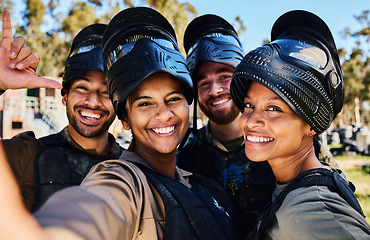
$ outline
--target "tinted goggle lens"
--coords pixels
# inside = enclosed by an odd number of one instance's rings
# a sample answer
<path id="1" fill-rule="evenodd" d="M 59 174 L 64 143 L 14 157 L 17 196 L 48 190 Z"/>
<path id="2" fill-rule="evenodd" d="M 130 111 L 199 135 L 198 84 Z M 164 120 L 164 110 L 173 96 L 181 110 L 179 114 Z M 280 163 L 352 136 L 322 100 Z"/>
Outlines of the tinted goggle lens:
<path id="1" fill-rule="evenodd" d="M 272 42 L 272 44 L 277 44 L 280 48 L 283 53 L 288 56 L 293 58 L 298 59 L 316 68 L 321 69 L 325 68 L 328 62 L 328 56 L 325 50 L 319 46 L 313 43 L 309 43 L 308 41 L 300 39 L 301 40 L 295 39 L 279 39 Z"/>
<path id="2" fill-rule="evenodd" d="M 108 56 L 107 63 L 107 69 L 109 70 L 110 67 L 121 58 L 128 54 L 134 47 L 138 40 L 143 39 L 147 39 L 151 40 L 161 46 L 167 48 L 178 51 L 177 45 L 171 41 L 163 37 L 153 36 L 143 34 L 141 35 L 137 35 L 131 36 L 125 39 L 125 43 L 120 45 L 113 50 Z"/>
<path id="3" fill-rule="evenodd" d="M 100 47 L 101 49 L 101 46 L 102 48 L 101 39 L 93 39 L 95 40 L 86 41 L 80 44 L 70 53 L 69 57 L 71 57 L 77 54 L 85 53 L 90 51 L 96 48 Z"/>
<path id="4" fill-rule="evenodd" d="M 203 36 L 189 49 L 189 51 L 188 55 L 190 55 L 201 41 L 207 39 L 211 40 L 217 43 L 224 44 L 230 44 L 238 46 L 241 48 L 242 48 L 241 44 L 233 35 L 229 35 L 221 33 L 214 32 Z"/>

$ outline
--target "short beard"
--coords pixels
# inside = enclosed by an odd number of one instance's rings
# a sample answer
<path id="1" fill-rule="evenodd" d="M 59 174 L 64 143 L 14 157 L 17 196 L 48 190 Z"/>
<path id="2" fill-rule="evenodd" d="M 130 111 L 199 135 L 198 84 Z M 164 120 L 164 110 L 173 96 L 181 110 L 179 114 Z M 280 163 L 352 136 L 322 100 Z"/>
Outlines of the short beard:
<path id="1" fill-rule="evenodd" d="M 90 129 L 84 130 L 78 126 L 76 118 L 72 112 L 67 109 L 67 116 L 69 123 L 74 129 L 78 134 L 86 138 L 94 138 L 99 136 L 103 134 L 108 131 L 110 126 L 113 122 L 115 118 L 115 117 L 114 113 L 102 126 L 97 129 L 93 131 Z M 88 125 L 84 125 L 88 128 L 90 127 Z"/>
<path id="2" fill-rule="evenodd" d="M 208 117 L 210 121 L 214 122 L 219 125 L 225 125 L 230 123 L 237 118 L 239 114 L 239 110 L 237 106 L 234 103 L 232 106 L 230 110 L 227 114 L 221 114 L 216 111 L 212 111 L 210 110 L 202 104 L 198 102 L 200 104 L 198 104 L 202 112 Z"/>

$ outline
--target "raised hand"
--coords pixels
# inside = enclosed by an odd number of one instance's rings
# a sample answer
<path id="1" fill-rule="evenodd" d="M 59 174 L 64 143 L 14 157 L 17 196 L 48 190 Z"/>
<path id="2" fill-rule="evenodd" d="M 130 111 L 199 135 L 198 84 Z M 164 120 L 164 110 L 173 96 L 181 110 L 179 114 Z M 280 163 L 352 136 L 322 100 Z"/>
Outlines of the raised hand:
<path id="1" fill-rule="evenodd" d="M 29 47 L 24 46 L 25 40 L 23 37 L 18 37 L 13 40 L 10 16 L 9 11 L 4 11 L 3 14 L 2 35 L 2 39 L 0 43 L 0 90 L 28 88 L 56 88 L 60 89 L 62 88 L 61 84 L 54 80 L 38 77 L 35 72 L 36 68 L 40 60 L 38 53 L 33 53 Z"/>

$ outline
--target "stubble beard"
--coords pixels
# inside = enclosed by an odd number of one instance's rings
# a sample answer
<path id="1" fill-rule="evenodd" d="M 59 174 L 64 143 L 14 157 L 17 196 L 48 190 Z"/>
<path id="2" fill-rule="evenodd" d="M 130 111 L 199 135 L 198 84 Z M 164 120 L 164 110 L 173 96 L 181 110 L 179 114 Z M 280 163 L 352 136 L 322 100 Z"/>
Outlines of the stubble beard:
<path id="1" fill-rule="evenodd" d="M 99 127 L 95 126 L 88 125 L 83 123 L 77 123 L 77 119 L 75 115 L 71 109 L 67 108 L 67 116 L 69 123 L 74 129 L 78 134 L 86 138 L 94 138 L 99 136 L 105 133 L 109 130 L 110 125 L 111 125 L 115 118 L 115 116 L 113 115 Z"/>
<path id="2" fill-rule="evenodd" d="M 231 122 L 237 118 L 239 114 L 239 110 L 238 107 L 234 104 L 232 104 L 232 106 L 230 110 L 226 113 L 225 114 L 224 110 L 220 111 L 215 111 L 211 110 L 204 105 L 202 104 L 198 101 L 200 109 L 210 120 L 210 121 L 214 122 L 219 125 L 223 125 L 231 123 Z"/>

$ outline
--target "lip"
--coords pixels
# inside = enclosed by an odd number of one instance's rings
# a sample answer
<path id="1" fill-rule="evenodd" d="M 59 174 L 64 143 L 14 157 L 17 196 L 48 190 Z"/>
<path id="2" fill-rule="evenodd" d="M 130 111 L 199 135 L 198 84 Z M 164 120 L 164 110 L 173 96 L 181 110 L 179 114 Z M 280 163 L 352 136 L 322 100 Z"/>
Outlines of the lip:
<path id="1" fill-rule="evenodd" d="M 210 105 L 213 107 L 222 107 L 226 104 L 231 101 L 231 97 L 218 97 L 220 98 L 216 98 L 211 101 L 210 100 Z"/>
<path id="2" fill-rule="evenodd" d="M 274 141 L 275 139 L 275 138 L 264 136 L 260 136 L 253 134 L 247 134 L 245 138 L 245 143 L 251 145 L 263 145 L 268 144 Z"/>
<path id="3" fill-rule="evenodd" d="M 177 128 L 177 124 L 173 124 L 173 125 L 164 126 L 152 128 L 150 130 L 155 134 L 162 137 L 170 136 L 174 134 L 176 132 Z"/>
<path id="4" fill-rule="evenodd" d="M 77 111 L 80 117 L 85 124 L 90 125 L 96 125 L 100 123 L 106 114 L 103 112 L 98 110 L 94 110 L 83 108 Z"/>

